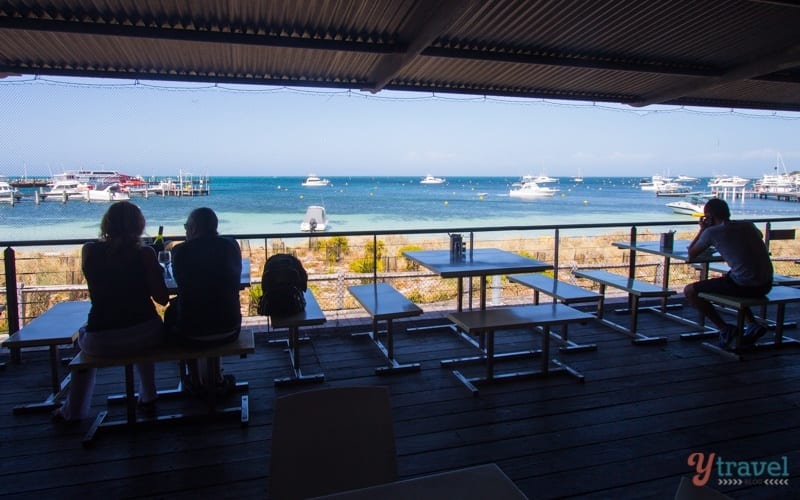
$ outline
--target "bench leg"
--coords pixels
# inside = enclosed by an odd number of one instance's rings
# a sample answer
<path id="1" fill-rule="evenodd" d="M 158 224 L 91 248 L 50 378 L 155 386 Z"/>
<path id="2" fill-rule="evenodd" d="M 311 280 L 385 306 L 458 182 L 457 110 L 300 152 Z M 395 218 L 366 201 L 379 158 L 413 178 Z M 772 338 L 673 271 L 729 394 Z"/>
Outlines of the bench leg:
<path id="1" fill-rule="evenodd" d="M 301 370 L 300 365 L 299 340 L 299 327 L 289 327 L 288 338 L 286 342 L 288 343 L 288 352 L 292 371 L 292 375 L 288 377 L 278 378 L 274 378 L 274 384 L 277 386 L 299 383 L 320 383 L 324 381 L 326 377 L 322 373 L 310 375 L 304 375 Z"/>

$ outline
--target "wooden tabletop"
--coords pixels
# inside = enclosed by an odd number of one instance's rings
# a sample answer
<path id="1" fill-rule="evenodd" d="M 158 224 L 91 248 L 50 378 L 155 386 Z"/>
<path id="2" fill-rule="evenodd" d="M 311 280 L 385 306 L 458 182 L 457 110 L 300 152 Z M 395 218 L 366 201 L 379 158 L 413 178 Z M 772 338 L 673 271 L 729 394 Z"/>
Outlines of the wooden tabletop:
<path id="1" fill-rule="evenodd" d="M 326 318 L 318 304 L 311 290 L 307 289 L 304 294 L 306 302 L 305 310 L 299 313 L 290 316 L 278 317 L 271 317 L 271 323 L 274 328 L 284 328 L 306 326 L 325 324 Z"/>
<path id="2" fill-rule="evenodd" d="M 622 249 L 626 249 L 658 255 L 688 262 L 719 262 L 724 260 L 717 252 L 707 253 L 694 259 L 689 259 L 688 252 L 688 247 L 692 241 L 689 240 L 675 240 L 671 249 L 663 249 L 659 241 L 652 241 L 638 242 L 633 245 L 629 242 L 614 242 L 613 246 Z"/>
<path id="3" fill-rule="evenodd" d="M 248 288 L 251 284 L 251 263 L 249 258 L 243 258 L 240 279 L 240 289 Z M 172 274 L 170 277 L 165 279 L 165 283 L 170 293 L 177 293 L 178 287 Z"/>
<path id="4" fill-rule="evenodd" d="M 447 317 L 458 326 L 469 333 L 506 328 L 513 328 L 528 325 L 550 325 L 593 320 L 594 316 L 560 303 L 548 304 L 530 305 L 496 308 L 450 313 Z"/>
<path id="5" fill-rule="evenodd" d="M 90 301 L 65 301 L 56 304 L 9 337 L 3 344 L 4 347 L 13 348 L 19 348 L 68 344 L 77 340 L 79 330 L 86 322 L 91 305 Z"/>
<path id="6" fill-rule="evenodd" d="M 450 250 L 415 251 L 403 252 L 405 257 L 422 266 L 429 269 L 444 278 L 478 276 L 535 272 L 539 272 L 552 269 L 552 265 L 544 262 L 529 258 L 504 250 L 493 248 L 481 248 L 467 251 L 464 260 L 451 260 Z"/>
<path id="7" fill-rule="evenodd" d="M 378 320 L 399 318 L 416 316 L 422 314 L 423 310 L 416 305 L 387 283 L 377 283 L 373 284 L 352 286 L 348 287 L 349 291 L 362 307 L 366 309 L 374 319 Z"/>

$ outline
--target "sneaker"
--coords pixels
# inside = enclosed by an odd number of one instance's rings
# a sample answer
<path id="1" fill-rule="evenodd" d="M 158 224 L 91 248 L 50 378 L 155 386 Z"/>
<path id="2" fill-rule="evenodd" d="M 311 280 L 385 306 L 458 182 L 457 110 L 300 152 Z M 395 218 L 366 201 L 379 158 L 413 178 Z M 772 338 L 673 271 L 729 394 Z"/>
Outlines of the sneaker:
<path id="1" fill-rule="evenodd" d="M 763 325 L 759 323 L 752 323 L 746 327 L 742 340 L 743 344 L 748 345 L 755 345 L 757 341 L 767 333 L 768 329 Z"/>
<path id="2" fill-rule="evenodd" d="M 736 337 L 737 329 L 734 325 L 727 325 L 722 329 L 720 329 L 719 334 L 719 342 L 720 346 L 727 349 Z"/>

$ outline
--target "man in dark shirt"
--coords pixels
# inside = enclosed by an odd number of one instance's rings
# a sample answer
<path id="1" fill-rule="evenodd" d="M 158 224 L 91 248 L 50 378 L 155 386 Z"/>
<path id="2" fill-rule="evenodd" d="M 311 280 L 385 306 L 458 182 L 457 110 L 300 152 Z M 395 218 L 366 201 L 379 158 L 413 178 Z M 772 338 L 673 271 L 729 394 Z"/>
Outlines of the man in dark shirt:
<path id="1" fill-rule="evenodd" d="M 688 248 L 689 258 L 696 258 L 712 245 L 728 263 L 730 270 L 725 276 L 703 280 L 687 285 L 684 290 L 687 302 L 699 310 L 716 325 L 720 333 L 720 343 L 727 348 L 736 336 L 736 326 L 727 324 L 711 303 L 700 298 L 698 294 L 704 292 L 746 297 L 759 297 L 768 293 L 772 287 L 773 269 L 770 257 L 761 233 L 752 222 L 731 220 L 729 207 L 723 199 L 714 198 L 705 203 L 704 212 L 698 233 Z M 749 324 L 744 333 L 743 342 L 747 344 L 753 344 L 766 332 L 766 328 L 756 321 L 751 309 L 746 307 L 745 312 Z"/>
<path id="2" fill-rule="evenodd" d="M 235 240 L 219 236 L 217 216 L 212 209 L 204 207 L 193 210 L 185 223 L 186 241 L 174 247 L 172 251 L 173 275 L 179 291 L 167 314 L 166 323 L 172 327 L 170 332 L 176 341 L 197 347 L 218 345 L 237 340 L 240 331 L 241 321 L 240 299 L 241 251 Z M 190 373 L 195 372 L 190 363 Z"/>

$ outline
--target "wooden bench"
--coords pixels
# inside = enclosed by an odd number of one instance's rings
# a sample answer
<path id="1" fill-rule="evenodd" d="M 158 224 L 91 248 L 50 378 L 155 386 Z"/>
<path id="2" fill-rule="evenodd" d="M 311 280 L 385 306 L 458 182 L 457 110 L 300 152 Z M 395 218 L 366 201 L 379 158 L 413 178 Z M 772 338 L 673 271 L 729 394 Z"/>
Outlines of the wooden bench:
<path id="1" fill-rule="evenodd" d="M 573 274 L 577 277 L 596 282 L 600 287 L 599 292 L 601 297 L 598 303 L 597 318 L 603 324 L 632 337 L 634 344 L 664 343 L 668 340 L 664 337 L 649 337 L 637 332 L 639 307 L 639 298 L 649 298 L 653 297 L 662 298 L 675 294 L 674 290 L 666 290 L 659 286 L 633 279 L 603 270 L 573 270 Z M 608 286 L 628 292 L 630 308 L 630 320 L 628 328 L 604 318 L 603 314 L 605 299 L 605 291 Z"/>
<path id="2" fill-rule="evenodd" d="M 778 274 L 773 274 L 773 285 L 778 286 L 796 286 L 800 285 L 800 277 Z M 709 271 L 715 272 L 721 274 L 726 274 L 730 271 L 730 267 L 724 263 L 713 263 L 709 265 Z"/>
<path id="3" fill-rule="evenodd" d="M 308 382 L 319 383 L 325 381 L 324 373 L 309 374 L 303 374 L 301 370 L 299 345 L 301 340 L 299 332 L 300 327 L 324 324 L 327 320 L 310 289 L 304 292 L 306 306 L 304 311 L 291 316 L 279 317 L 271 317 L 271 324 L 273 328 L 288 328 L 288 338 L 273 341 L 270 343 L 279 343 L 286 346 L 289 356 L 292 370 L 292 374 L 288 377 L 274 378 L 274 385 L 283 385 Z"/>
<path id="4" fill-rule="evenodd" d="M 550 304 L 497 307 L 483 310 L 465 311 L 448 314 L 448 318 L 461 329 L 470 334 L 486 334 L 485 350 L 478 356 L 441 361 L 443 367 L 462 363 L 481 362 L 486 364 L 486 373 L 484 377 L 467 377 L 457 370 L 452 373 L 476 396 L 478 392 L 475 384 L 534 377 L 544 377 L 554 374 L 568 374 L 583 382 L 585 376 L 557 360 L 551 358 L 549 352 L 550 337 L 549 330 L 551 326 L 579 322 L 585 322 L 595 317 L 561 303 Z M 494 335 L 498 329 L 541 327 L 543 336 L 542 349 L 522 352 L 495 354 Z M 523 371 L 501 374 L 494 374 L 494 364 L 496 360 L 512 357 L 517 358 L 521 353 L 530 356 L 541 355 L 541 370 Z M 551 363 L 558 366 L 551 369 Z"/>
<path id="5" fill-rule="evenodd" d="M 13 409 L 14 414 L 28 413 L 39 411 L 49 411 L 61 405 L 58 401 L 63 395 L 70 382 L 69 373 L 61 380 L 59 375 L 58 348 L 62 345 L 73 345 L 77 340 L 80 328 L 85 325 L 91 305 L 89 301 L 64 301 L 56 304 L 39 316 L 31 321 L 3 342 L 3 346 L 13 350 L 34 347 L 48 347 L 51 378 L 51 393 L 43 402 L 18 406 Z"/>
<path id="6" fill-rule="evenodd" d="M 777 348 L 787 345 L 800 345 L 800 340 L 783 336 L 785 310 L 786 304 L 800 302 L 800 289 L 786 286 L 774 286 L 770 292 L 764 297 L 739 297 L 710 293 L 699 293 L 698 297 L 712 303 L 733 308 L 737 311 L 737 335 L 732 352 L 712 343 L 705 342 L 703 346 L 716 352 L 737 359 L 741 359 L 739 352 L 742 347 L 741 338 L 744 327 L 746 308 L 759 307 L 765 308 L 769 305 L 776 305 L 775 336 L 774 341 L 758 343 L 754 348 L 763 348 L 770 347 Z"/>
<path id="7" fill-rule="evenodd" d="M 568 305 L 594 302 L 595 304 L 602 298 L 601 294 L 551 277 L 544 274 L 535 273 L 533 274 L 523 274 L 509 275 L 508 279 L 513 282 L 533 289 L 533 303 L 537 306 L 540 302 L 540 293 L 547 295 L 560 302 Z M 559 349 L 564 352 L 592 351 L 597 349 L 597 344 L 576 344 L 568 339 L 568 324 L 563 324 L 561 336 L 551 332 L 552 335 L 565 344 Z"/>
<path id="8" fill-rule="evenodd" d="M 349 286 L 348 290 L 359 304 L 365 309 L 372 319 L 372 331 L 367 333 L 386 359 L 387 365 L 375 369 L 375 374 L 389 374 L 393 373 L 420 370 L 420 363 L 400 364 L 394 357 L 393 320 L 421 315 L 424 311 L 387 283 L 376 283 L 365 285 Z M 386 321 L 386 346 L 379 340 L 378 321 Z"/>
<path id="9" fill-rule="evenodd" d="M 254 338 L 252 331 L 243 329 L 236 341 L 221 345 L 202 349 L 173 345 L 165 345 L 150 352 L 124 357 L 97 357 L 81 352 L 73 358 L 69 365 L 71 372 L 89 368 L 124 367 L 125 373 L 125 387 L 126 419 L 108 420 L 108 410 L 101 411 L 87 433 L 83 441 L 84 445 L 89 445 L 100 428 L 111 428 L 122 427 L 129 428 L 179 419 L 202 419 L 229 414 L 239 414 L 242 425 L 247 425 L 249 421 L 248 396 L 242 394 L 240 406 L 217 408 L 216 391 L 212 390 L 206 391 L 207 412 L 200 414 L 183 413 L 157 416 L 152 418 L 138 418 L 136 414 L 137 399 L 134 388 L 134 375 L 133 365 L 139 363 L 177 362 L 194 359 L 208 359 L 206 380 L 215 380 L 219 371 L 218 361 L 220 357 L 237 355 L 242 357 L 255 352 Z M 179 389 L 163 392 L 158 392 L 159 396 L 172 395 L 183 392 L 179 382 Z M 237 389 L 247 392 L 248 386 L 247 382 L 237 382 Z"/>

